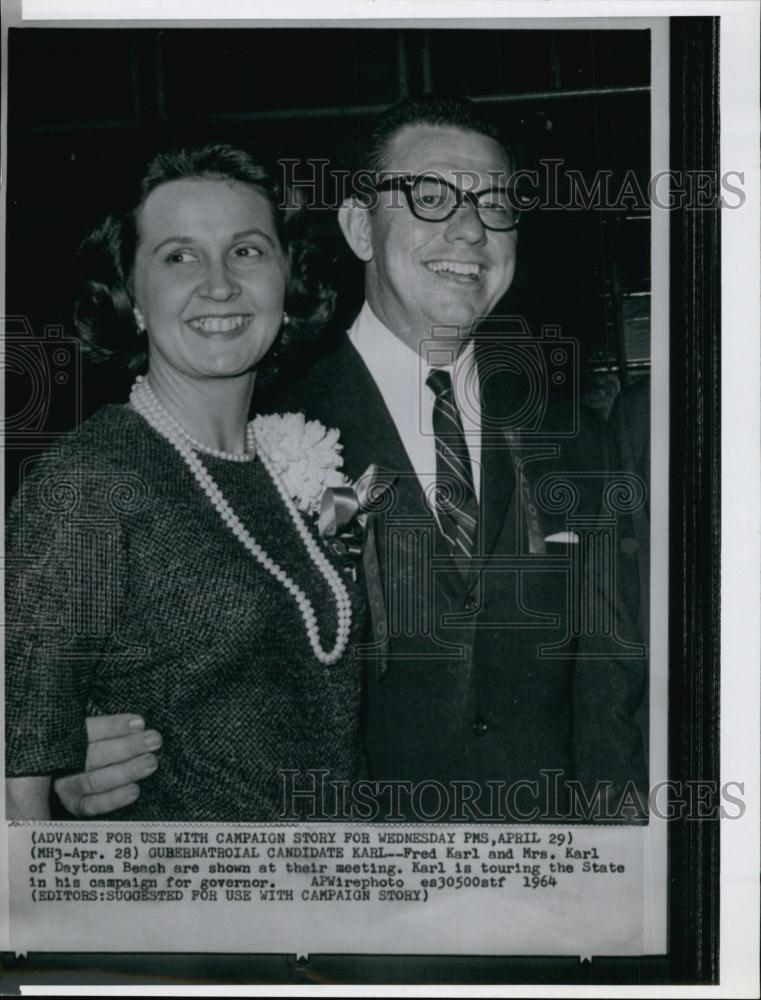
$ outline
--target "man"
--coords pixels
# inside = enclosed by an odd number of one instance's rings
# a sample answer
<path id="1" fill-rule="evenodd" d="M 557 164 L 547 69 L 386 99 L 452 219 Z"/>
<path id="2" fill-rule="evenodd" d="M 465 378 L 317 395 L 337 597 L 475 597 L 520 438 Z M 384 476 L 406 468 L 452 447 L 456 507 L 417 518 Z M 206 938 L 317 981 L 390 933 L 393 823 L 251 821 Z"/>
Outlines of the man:
<path id="1" fill-rule="evenodd" d="M 341 205 L 339 223 L 350 248 L 365 265 L 365 302 L 347 337 L 300 380 L 283 389 L 271 409 L 298 409 L 341 431 L 345 471 L 355 481 L 372 462 L 395 473 L 393 500 L 374 525 L 380 582 L 375 595 L 375 639 L 366 650 L 366 743 L 372 779 L 442 787 L 445 795 L 467 786 L 473 803 L 469 816 L 440 815 L 436 818 L 509 818 L 494 812 L 494 783 L 514 791 L 509 804 L 514 818 L 554 819 L 568 807 L 563 781 L 606 782 L 619 793 L 628 781 L 644 782 L 641 738 L 633 717 L 644 691 L 644 661 L 633 630 L 606 583 L 586 568 L 579 551 L 595 543 L 594 519 L 600 507 L 601 472 L 583 438 L 574 390 L 573 351 L 559 341 L 548 348 L 521 331 L 499 329 L 478 342 L 470 336 L 477 322 L 490 314 L 512 283 L 517 255 L 517 216 L 509 180 L 514 164 L 498 133 L 468 102 L 428 99 L 405 102 L 385 113 L 373 136 L 363 165 L 374 173 L 373 183 Z M 149 748 L 159 734 L 123 730 L 141 719 L 91 720 L 90 774 L 60 781 L 58 793 L 70 809 L 91 814 L 114 808 L 156 762 Z M 605 627 L 579 627 L 581 605 L 588 599 Z M 408 818 L 417 818 L 410 803 L 401 812 Z M 557 503 L 570 490 L 574 503 Z"/>

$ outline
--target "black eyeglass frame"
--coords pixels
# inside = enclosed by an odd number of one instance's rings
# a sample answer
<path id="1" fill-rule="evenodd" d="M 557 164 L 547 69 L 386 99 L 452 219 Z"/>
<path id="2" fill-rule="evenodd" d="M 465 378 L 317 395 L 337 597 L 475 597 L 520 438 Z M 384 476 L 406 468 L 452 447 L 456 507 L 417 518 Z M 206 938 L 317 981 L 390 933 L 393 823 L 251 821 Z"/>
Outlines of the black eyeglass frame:
<path id="1" fill-rule="evenodd" d="M 487 230 L 497 232 L 511 232 L 518 228 L 521 210 L 511 203 L 510 206 L 515 214 L 513 224 L 506 227 L 495 227 L 484 222 L 481 213 L 482 207 L 478 199 L 482 195 L 488 192 L 497 192 L 509 194 L 517 189 L 514 185 L 483 188 L 475 192 L 465 191 L 435 173 L 414 174 L 392 176 L 374 185 L 376 191 L 394 189 L 403 191 L 409 208 L 413 215 L 420 220 L 437 224 L 448 221 L 466 201 L 475 208 L 481 225 Z M 415 185 L 426 179 L 434 180 L 439 184 L 449 188 L 454 194 L 457 201 L 447 214 L 437 219 L 419 214 L 414 201 L 413 192 Z"/>

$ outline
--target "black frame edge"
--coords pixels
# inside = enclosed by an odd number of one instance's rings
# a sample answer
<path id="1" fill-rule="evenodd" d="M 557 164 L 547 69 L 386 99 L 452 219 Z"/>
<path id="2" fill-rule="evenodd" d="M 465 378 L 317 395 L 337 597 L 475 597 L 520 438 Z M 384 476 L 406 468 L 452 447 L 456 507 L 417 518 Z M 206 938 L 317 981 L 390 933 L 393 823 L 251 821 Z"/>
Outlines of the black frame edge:
<path id="1" fill-rule="evenodd" d="M 720 357 L 720 212 L 674 210 L 670 222 L 671 454 L 669 700 L 669 777 L 678 782 L 719 780 Z M 18 958 L 8 952 L 0 955 L 4 992 L 33 981 L 134 984 L 183 982 L 287 984 L 342 983 L 464 983 L 615 984 L 718 983 L 719 971 L 719 830 L 717 820 L 695 821 L 680 819 L 669 823 L 669 956 L 599 959 L 587 964 L 571 958 L 416 956 L 314 956 L 303 965 L 294 956 L 186 954 L 149 955 L 32 953 Z M 670 58 L 671 170 L 719 170 L 719 18 L 671 18 Z"/>
<path id="2" fill-rule="evenodd" d="M 672 470 L 670 503 L 669 778 L 681 783 L 710 781 L 719 787 L 720 596 L 720 362 L 721 331 L 720 210 L 698 210 L 683 207 L 673 211 L 670 222 L 671 466 Z M 669 828 L 669 945 L 672 982 L 719 983 L 719 825 L 718 820 L 674 819 Z M 675 18 L 671 20 L 671 129 L 670 168 L 677 171 L 706 170 L 719 177 L 719 18 Z"/>

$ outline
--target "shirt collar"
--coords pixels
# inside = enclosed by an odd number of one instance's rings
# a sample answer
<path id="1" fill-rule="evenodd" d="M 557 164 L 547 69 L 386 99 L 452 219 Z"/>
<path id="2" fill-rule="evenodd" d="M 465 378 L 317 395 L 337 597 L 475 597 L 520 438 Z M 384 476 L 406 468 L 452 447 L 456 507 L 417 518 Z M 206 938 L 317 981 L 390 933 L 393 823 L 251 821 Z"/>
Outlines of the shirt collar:
<path id="1" fill-rule="evenodd" d="M 379 366 L 388 371 L 420 372 L 424 383 L 433 366 L 424 361 L 421 365 L 420 354 L 392 332 L 375 314 L 366 300 L 348 332 L 349 339 L 374 376 Z M 457 369 L 464 373 L 470 370 L 474 362 L 474 354 L 475 346 L 473 338 L 469 337 L 458 356 Z M 454 366 L 451 364 L 434 366 L 445 368 L 451 372 Z"/>

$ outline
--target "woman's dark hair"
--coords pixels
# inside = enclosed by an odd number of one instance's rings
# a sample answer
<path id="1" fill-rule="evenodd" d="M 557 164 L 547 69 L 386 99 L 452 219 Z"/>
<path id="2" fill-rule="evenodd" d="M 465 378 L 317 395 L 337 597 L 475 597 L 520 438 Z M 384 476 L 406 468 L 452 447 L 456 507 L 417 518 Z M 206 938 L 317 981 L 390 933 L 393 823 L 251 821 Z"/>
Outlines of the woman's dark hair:
<path id="1" fill-rule="evenodd" d="M 148 163 L 122 213 L 109 215 L 85 237 L 77 252 L 77 269 L 82 285 L 75 307 L 75 322 L 84 353 L 91 361 L 112 363 L 139 374 L 147 364 L 147 335 L 138 331 L 133 311 L 132 279 L 137 246 L 139 213 L 151 192 L 166 182 L 187 179 L 219 180 L 247 184 L 266 197 L 271 206 L 276 232 L 289 262 L 289 279 L 286 286 L 285 307 L 291 322 L 283 326 L 265 361 L 265 369 L 279 366 L 296 357 L 311 345 L 317 332 L 331 319 L 336 295 L 327 278 L 323 259 L 307 237 L 305 210 L 294 191 L 278 178 L 276 168 L 252 148 L 222 142 L 177 148 L 155 155 Z"/>

